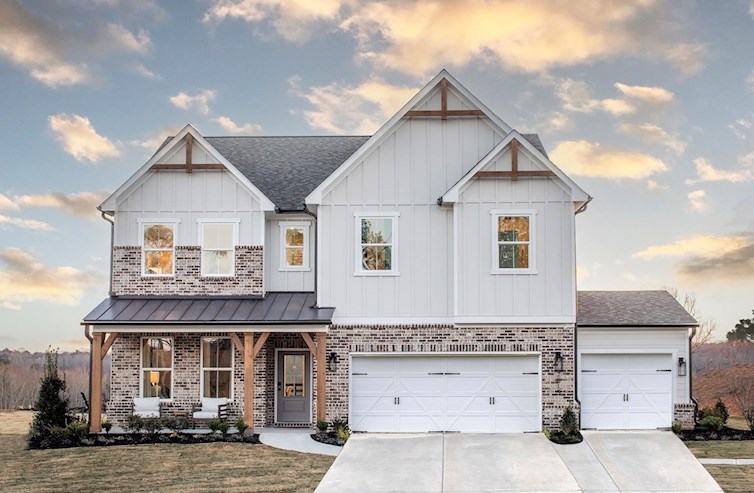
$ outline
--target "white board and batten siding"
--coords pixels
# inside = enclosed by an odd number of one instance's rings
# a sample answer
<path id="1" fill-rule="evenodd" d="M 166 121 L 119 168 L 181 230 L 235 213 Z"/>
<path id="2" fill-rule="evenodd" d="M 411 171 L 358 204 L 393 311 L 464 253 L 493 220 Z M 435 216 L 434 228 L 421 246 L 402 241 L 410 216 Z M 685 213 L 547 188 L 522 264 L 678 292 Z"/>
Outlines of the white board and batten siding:
<path id="1" fill-rule="evenodd" d="M 314 291 L 314 273 L 315 257 L 314 253 L 315 223 L 312 217 L 307 215 L 286 215 L 268 219 L 266 229 L 265 254 L 265 286 L 268 291 Z M 281 243 L 282 243 L 280 223 L 300 223 L 309 225 L 308 252 L 308 268 L 304 270 L 286 270 L 280 267 L 285 255 Z"/>
<path id="2" fill-rule="evenodd" d="M 177 246 L 195 246 L 199 244 L 198 219 L 226 219 L 239 220 L 238 245 L 263 245 L 264 237 L 265 218 L 258 199 L 229 172 L 221 170 L 195 170 L 191 173 L 161 170 L 149 172 L 146 177 L 119 198 L 115 215 L 115 246 L 140 246 L 142 241 L 139 221 L 157 219 L 180 219 L 176 241 Z M 181 163 L 184 155 L 177 151 L 168 156 Z M 194 146 L 194 164 L 202 164 L 197 158 L 199 146 Z M 164 164 L 172 163 L 169 158 Z"/>
<path id="3" fill-rule="evenodd" d="M 459 318 L 507 315 L 515 319 L 528 318 L 566 322 L 575 316 L 574 241 L 574 225 L 575 219 L 570 191 L 557 180 L 546 178 L 523 178 L 516 181 L 505 179 L 478 179 L 470 181 L 462 191 L 455 206 L 458 252 L 458 265 L 457 314 Z M 530 249 L 530 264 L 536 273 L 492 273 L 496 259 L 495 231 L 491 212 L 496 210 L 515 211 L 534 211 L 534 227 Z M 518 152 L 519 171 L 545 170 L 544 166 L 536 164 L 524 150 Z M 510 171 L 511 154 L 509 148 L 489 166 L 489 171 Z"/>
<path id="4" fill-rule="evenodd" d="M 320 258 L 319 296 L 322 306 L 337 306 L 335 319 L 414 318 L 450 319 L 453 315 L 453 224 L 452 209 L 437 206 L 437 200 L 503 138 L 503 133 L 485 118 L 439 119 L 414 118 L 401 120 L 386 136 L 325 191 L 317 211 L 321 234 L 319 238 Z M 394 267 L 399 275 L 387 276 L 354 276 L 357 251 L 355 214 L 370 212 L 397 213 L 397 241 L 394 252 Z M 448 106 L 451 110 L 472 108 L 450 89 L 448 96 Z M 440 107 L 439 94 L 435 93 L 415 109 L 435 109 Z"/>

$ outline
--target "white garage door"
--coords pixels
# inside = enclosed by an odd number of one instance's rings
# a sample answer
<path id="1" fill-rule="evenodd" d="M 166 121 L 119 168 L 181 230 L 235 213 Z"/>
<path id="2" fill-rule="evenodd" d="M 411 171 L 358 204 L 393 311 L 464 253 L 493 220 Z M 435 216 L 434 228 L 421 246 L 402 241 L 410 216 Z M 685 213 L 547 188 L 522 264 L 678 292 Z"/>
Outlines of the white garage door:
<path id="1" fill-rule="evenodd" d="M 581 360 L 581 394 L 582 428 L 605 429 L 650 429 L 671 427 L 673 403 L 672 396 L 672 356 L 668 354 L 583 354 Z"/>
<path id="2" fill-rule="evenodd" d="M 366 356 L 353 355 L 351 373 L 351 426 L 354 431 L 385 432 L 420 432 L 447 431 L 493 433 L 540 431 L 541 417 L 539 359 L 537 355 L 475 356 Z"/>

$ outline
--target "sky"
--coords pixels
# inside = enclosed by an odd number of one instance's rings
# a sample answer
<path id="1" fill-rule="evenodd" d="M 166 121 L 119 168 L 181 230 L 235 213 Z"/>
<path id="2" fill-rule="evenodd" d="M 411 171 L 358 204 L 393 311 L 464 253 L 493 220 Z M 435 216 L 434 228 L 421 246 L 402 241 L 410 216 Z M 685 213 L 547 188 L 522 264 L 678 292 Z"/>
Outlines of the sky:
<path id="1" fill-rule="evenodd" d="M 0 347 L 87 349 L 80 319 L 108 294 L 109 228 L 95 207 L 144 163 L 165 137 L 191 122 L 204 135 L 370 135 L 443 67 L 507 123 L 521 132 L 539 132 L 552 160 L 595 198 L 577 219 L 578 289 L 659 289 L 667 285 L 696 295 L 699 312 L 716 322 L 718 339 L 754 310 L 754 1 L 570 0 L 460 0 L 456 1 L 272 0 L 0 0 Z"/>

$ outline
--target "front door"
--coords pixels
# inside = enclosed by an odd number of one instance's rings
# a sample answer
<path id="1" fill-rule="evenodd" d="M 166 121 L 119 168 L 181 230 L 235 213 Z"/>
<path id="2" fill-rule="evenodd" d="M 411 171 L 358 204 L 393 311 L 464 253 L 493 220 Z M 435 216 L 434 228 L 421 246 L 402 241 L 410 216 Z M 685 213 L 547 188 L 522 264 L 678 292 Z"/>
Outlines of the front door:
<path id="1" fill-rule="evenodd" d="M 297 350 L 299 351 L 279 351 L 277 357 L 277 385 L 276 389 L 277 399 L 276 422 L 281 423 L 311 423 L 311 360 L 309 351 Z"/>

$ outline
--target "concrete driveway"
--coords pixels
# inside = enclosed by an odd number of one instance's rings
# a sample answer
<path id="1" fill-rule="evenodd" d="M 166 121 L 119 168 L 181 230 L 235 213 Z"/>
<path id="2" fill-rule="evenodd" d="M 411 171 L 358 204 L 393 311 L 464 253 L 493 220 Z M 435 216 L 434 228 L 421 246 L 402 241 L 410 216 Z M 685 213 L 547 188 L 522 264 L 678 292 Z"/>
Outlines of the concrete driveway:
<path id="1" fill-rule="evenodd" d="M 563 446 L 552 444 L 541 434 L 482 435 L 478 434 L 361 434 L 353 435 L 317 488 L 316 493 L 422 492 L 721 492 L 720 487 L 679 439 L 670 432 L 653 431 L 649 432 L 583 432 L 585 440 L 582 444 Z"/>

